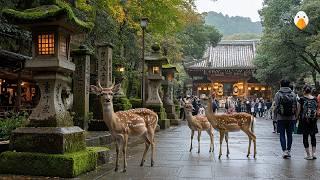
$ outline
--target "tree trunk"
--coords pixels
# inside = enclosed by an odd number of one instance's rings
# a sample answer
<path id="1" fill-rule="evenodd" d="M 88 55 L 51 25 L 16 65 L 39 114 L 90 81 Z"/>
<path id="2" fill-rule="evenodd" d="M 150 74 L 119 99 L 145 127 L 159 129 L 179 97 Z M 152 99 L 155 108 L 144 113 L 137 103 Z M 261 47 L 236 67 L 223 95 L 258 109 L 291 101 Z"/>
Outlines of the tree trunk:
<path id="1" fill-rule="evenodd" d="M 314 82 L 315 86 L 315 87 L 318 93 L 320 90 L 320 85 L 318 80 L 317 82 L 317 76 L 316 78 L 317 74 L 317 72 L 314 68 L 312 71 L 312 78 Z"/>

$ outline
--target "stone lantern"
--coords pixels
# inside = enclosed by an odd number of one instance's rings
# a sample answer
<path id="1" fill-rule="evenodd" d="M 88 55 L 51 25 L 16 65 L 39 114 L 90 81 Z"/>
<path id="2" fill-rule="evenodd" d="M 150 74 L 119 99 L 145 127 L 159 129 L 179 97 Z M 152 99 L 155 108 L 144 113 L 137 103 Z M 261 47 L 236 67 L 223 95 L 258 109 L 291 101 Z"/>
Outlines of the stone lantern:
<path id="1" fill-rule="evenodd" d="M 164 90 L 163 102 L 168 119 L 170 119 L 171 125 L 177 125 L 181 122 L 180 121 L 177 117 L 176 113 L 175 106 L 173 99 L 173 84 L 174 76 L 177 71 L 175 66 L 168 64 L 167 65 L 163 65 L 162 68 L 163 75 L 165 76 L 165 80 L 162 82 L 162 86 Z"/>
<path id="2" fill-rule="evenodd" d="M 154 111 L 158 113 L 159 117 L 159 122 L 160 126 L 162 129 L 166 128 L 170 126 L 170 122 L 166 117 L 165 111 L 163 107 L 163 103 L 160 97 L 159 92 L 161 83 L 164 79 L 162 75 L 162 65 L 168 63 L 167 58 L 161 56 L 160 53 L 160 46 L 158 45 L 153 45 L 152 48 L 152 52 L 150 56 L 145 57 L 145 61 L 147 65 L 148 69 L 147 73 L 148 87 L 148 91 L 146 103 L 145 103 L 147 108 L 153 109 Z"/>
<path id="3" fill-rule="evenodd" d="M 62 1 L 54 1 L 50 4 L 46 1 L 40 1 L 40 5 L 34 8 L 25 10 L 19 10 L 7 9 L 3 11 L 4 16 L 10 21 L 32 32 L 32 60 L 26 62 L 26 68 L 32 70 L 34 78 L 39 85 L 41 92 L 41 97 L 39 103 L 30 115 L 28 127 L 20 128 L 13 131 L 10 142 L 10 149 L 13 151 L 6 154 L 2 154 L 0 165 L 0 173 L 10 173 L 51 176 L 72 177 L 95 168 L 96 161 L 91 162 L 90 157 L 93 152 L 86 149 L 85 136 L 84 131 L 79 127 L 73 125 L 73 120 L 68 110 L 71 103 L 72 105 L 71 82 L 71 73 L 75 71 L 75 65 L 70 58 L 70 39 L 72 35 L 89 31 L 93 26 L 93 24 L 82 21 L 75 16 L 69 3 Z M 6 163 L 11 163 L 11 167 L 7 168 Z M 85 165 L 82 159 L 87 159 Z"/>
<path id="4" fill-rule="evenodd" d="M 145 61 L 147 65 L 148 69 L 147 73 L 148 85 L 148 97 L 146 101 L 146 106 L 151 105 L 161 105 L 163 104 L 161 99 L 159 95 L 159 91 L 162 79 L 163 80 L 164 79 L 162 75 L 162 64 L 166 64 L 168 62 L 166 58 L 160 56 L 160 49 L 159 45 L 153 45 L 152 47 L 152 51 L 151 56 L 149 56 L 145 57 Z"/>

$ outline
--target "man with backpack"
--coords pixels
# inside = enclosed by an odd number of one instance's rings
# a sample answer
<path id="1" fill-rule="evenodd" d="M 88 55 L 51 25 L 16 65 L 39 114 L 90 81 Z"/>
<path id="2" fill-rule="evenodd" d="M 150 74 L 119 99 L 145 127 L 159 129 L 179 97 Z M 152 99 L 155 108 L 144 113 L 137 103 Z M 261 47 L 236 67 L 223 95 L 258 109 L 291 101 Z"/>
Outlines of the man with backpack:
<path id="1" fill-rule="evenodd" d="M 274 112 L 274 118 L 277 122 L 278 130 L 280 134 L 280 141 L 283 153 L 283 158 L 287 159 L 291 157 L 291 155 L 290 150 L 291 152 L 292 139 L 293 127 L 295 126 L 297 114 L 297 99 L 296 95 L 290 88 L 290 81 L 285 79 L 280 81 L 280 88 L 276 94 L 275 95 L 274 101 L 275 105 Z"/>

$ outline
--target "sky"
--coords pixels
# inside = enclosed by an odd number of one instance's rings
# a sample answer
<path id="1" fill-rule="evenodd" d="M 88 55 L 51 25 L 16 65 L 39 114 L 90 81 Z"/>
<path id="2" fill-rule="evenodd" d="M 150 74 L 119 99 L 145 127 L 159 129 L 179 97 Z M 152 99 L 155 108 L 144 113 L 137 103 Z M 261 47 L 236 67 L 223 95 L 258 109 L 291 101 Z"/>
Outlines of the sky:
<path id="1" fill-rule="evenodd" d="M 196 3 L 197 8 L 198 12 L 202 13 L 203 12 L 214 11 L 220 13 L 220 12 L 225 15 L 233 16 L 237 16 L 250 17 L 252 21 L 260 21 L 260 16 L 259 18 L 258 10 L 262 8 L 262 4 L 263 0 L 216 0 L 218 1 L 214 2 L 211 0 L 197 0 Z"/>

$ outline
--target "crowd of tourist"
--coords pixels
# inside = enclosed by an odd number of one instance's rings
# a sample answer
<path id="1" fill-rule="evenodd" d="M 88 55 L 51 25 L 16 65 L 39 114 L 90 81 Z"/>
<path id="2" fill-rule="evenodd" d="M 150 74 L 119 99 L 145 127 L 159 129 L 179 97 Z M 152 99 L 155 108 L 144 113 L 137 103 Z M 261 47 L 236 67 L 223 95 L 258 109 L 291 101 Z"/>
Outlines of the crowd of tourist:
<path id="1" fill-rule="evenodd" d="M 316 159 L 316 134 L 318 133 L 317 120 L 320 115 L 320 95 L 315 94 L 315 89 L 308 85 L 303 86 L 303 95 L 299 96 L 293 92 L 293 88 L 288 80 L 282 80 L 280 84 L 280 88 L 274 96 L 273 101 L 261 98 L 249 99 L 238 99 L 234 100 L 233 97 L 227 97 L 222 105 L 217 101 L 211 102 L 216 109 L 220 108 L 225 110 L 225 113 L 242 112 L 250 113 L 255 117 L 264 117 L 268 119 L 272 119 L 274 131 L 274 133 L 279 133 L 280 143 L 283 153 L 283 159 L 291 158 L 292 135 L 295 130 L 297 134 L 302 134 L 302 142 L 304 146 L 306 154 L 305 160 L 312 160 Z M 192 102 L 193 110 L 193 115 L 205 115 L 205 111 L 203 103 L 199 97 L 195 96 L 189 96 L 185 97 L 179 97 L 180 107 L 181 105 L 180 114 L 180 118 L 184 120 L 184 113 L 183 106 L 186 101 Z M 309 136 L 311 140 L 311 149 L 309 143 Z"/>

